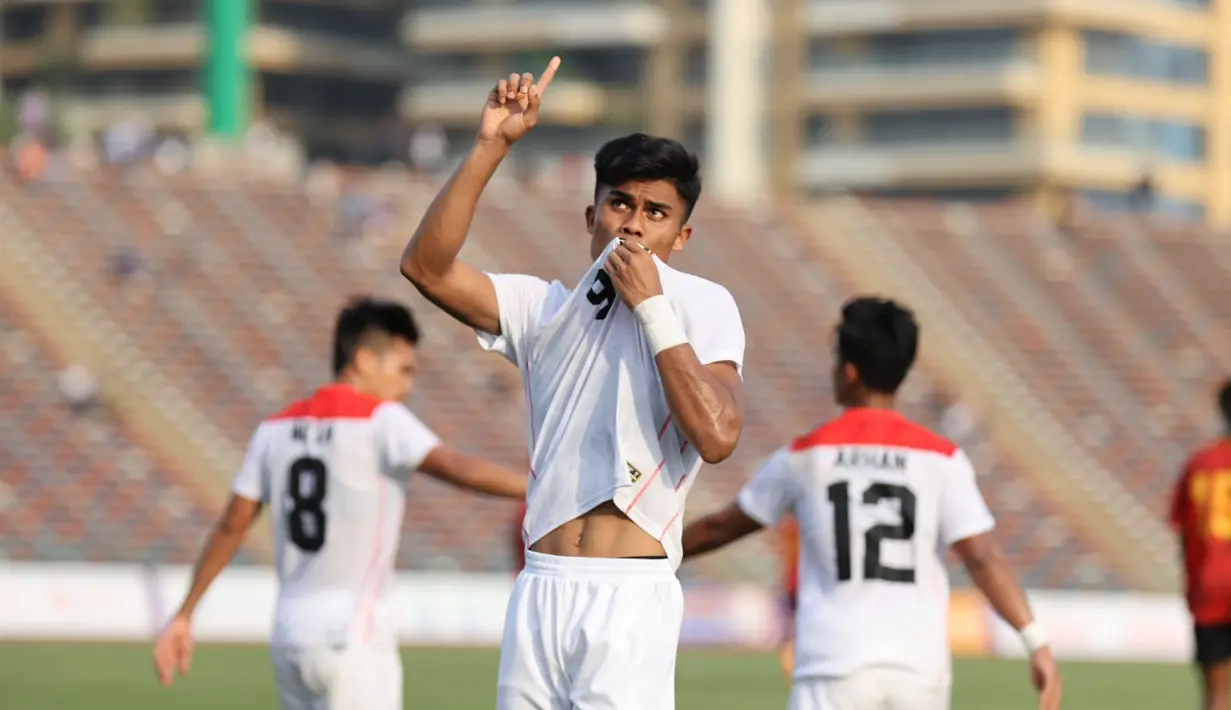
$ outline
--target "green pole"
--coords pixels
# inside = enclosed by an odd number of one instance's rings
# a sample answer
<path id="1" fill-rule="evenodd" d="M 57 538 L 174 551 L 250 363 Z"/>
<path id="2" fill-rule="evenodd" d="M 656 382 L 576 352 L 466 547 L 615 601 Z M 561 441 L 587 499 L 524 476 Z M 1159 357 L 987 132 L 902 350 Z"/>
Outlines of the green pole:
<path id="1" fill-rule="evenodd" d="M 206 64 L 206 90 L 209 107 L 209 130 L 212 135 L 229 138 L 239 137 L 248 125 L 249 79 L 245 42 L 250 15 L 250 0 L 207 0 L 208 54 Z"/>

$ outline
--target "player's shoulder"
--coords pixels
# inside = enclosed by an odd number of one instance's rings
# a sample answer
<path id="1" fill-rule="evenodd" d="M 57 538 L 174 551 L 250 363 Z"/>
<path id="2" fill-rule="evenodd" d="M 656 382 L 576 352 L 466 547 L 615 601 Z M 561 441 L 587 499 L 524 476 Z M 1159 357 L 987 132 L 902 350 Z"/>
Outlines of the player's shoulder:
<path id="1" fill-rule="evenodd" d="M 353 419 L 365 420 L 370 419 L 387 404 L 392 404 L 375 396 L 361 392 L 349 386 L 337 383 L 321 387 L 309 396 L 291 403 L 275 414 L 265 419 L 261 426 L 273 425 L 305 419 L 326 420 Z"/>
<path id="2" fill-rule="evenodd" d="M 1194 450 L 1189 459 L 1186 466 L 1190 469 L 1211 466 L 1225 467 L 1231 465 L 1231 439 L 1220 437 L 1220 438 L 1205 442 Z"/>
<path id="3" fill-rule="evenodd" d="M 834 419 L 822 424 L 810 432 L 793 440 L 789 447 L 790 452 L 797 453 L 824 448 L 834 448 L 846 446 L 878 446 L 905 449 L 919 453 L 932 454 L 945 458 L 955 458 L 962 450 L 951 440 L 896 412 L 877 410 L 848 410 Z"/>
<path id="4" fill-rule="evenodd" d="M 660 272 L 665 292 L 674 300 L 689 303 L 705 304 L 726 303 L 735 304 L 733 296 L 726 287 L 712 280 L 687 272 L 676 269 L 663 263 Z"/>

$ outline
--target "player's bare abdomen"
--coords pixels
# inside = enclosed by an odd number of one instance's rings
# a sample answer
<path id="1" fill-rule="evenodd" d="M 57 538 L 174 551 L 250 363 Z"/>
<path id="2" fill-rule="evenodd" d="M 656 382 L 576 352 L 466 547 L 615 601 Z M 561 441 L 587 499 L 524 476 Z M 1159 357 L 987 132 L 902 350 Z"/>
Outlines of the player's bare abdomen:
<path id="1" fill-rule="evenodd" d="M 530 549 L 541 554 L 574 557 L 609 558 L 644 557 L 665 557 L 665 550 L 659 541 L 639 527 L 618 509 L 613 502 L 608 501 L 553 530 L 533 544 Z"/>

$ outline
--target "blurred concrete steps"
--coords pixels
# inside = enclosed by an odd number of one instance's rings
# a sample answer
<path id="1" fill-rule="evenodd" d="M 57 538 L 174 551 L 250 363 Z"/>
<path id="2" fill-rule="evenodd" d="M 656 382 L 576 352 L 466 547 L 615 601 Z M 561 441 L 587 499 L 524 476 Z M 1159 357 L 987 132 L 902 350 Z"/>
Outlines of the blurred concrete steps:
<path id="1" fill-rule="evenodd" d="M 99 380 L 103 396 L 130 430 L 215 510 L 221 510 L 229 492 L 229 482 L 243 457 L 211 423 L 202 417 L 171 381 L 162 375 L 89 298 L 39 242 L 36 236 L 0 201 L 0 248 L 6 256 L 0 260 L 0 289 L 31 323 L 37 323 L 43 336 L 65 361 L 79 363 L 92 371 Z M 246 547 L 253 554 L 266 560 L 272 557 L 271 535 L 264 531 L 252 535 Z"/>

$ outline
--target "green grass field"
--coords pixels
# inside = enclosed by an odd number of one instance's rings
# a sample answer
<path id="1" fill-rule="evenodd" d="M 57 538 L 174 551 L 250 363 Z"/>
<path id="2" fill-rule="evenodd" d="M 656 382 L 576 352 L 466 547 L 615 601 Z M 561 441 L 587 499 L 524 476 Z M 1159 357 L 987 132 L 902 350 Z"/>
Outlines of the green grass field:
<path id="1" fill-rule="evenodd" d="M 171 689 L 163 689 L 155 683 L 147 647 L 116 644 L 0 644 L 0 707 L 8 710 L 216 710 L 223 708 L 277 708 L 274 688 L 265 650 L 254 646 L 200 646 L 190 675 Z M 680 656 L 678 672 L 678 710 L 771 710 L 785 707 L 787 684 L 770 654 L 689 651 Z M 1120 710 L 1184 710 L 1197 707 L 1195 684 L 1189 667 L 1173 665 L 1096 664 L 1070 663 L 1063 666 L 1066 677 L 1065 707 L 1083 710 L 1112 709 Z M 405 651 L 407 709 L 472 710 L 491 707 L 498 654 L 493 650 L 459 650 L 416 649 Z M 1034 707 L 1023 662 L 959 659 L 955 669 L 956 677 L 952 710 L 1023 710 Z"/>

